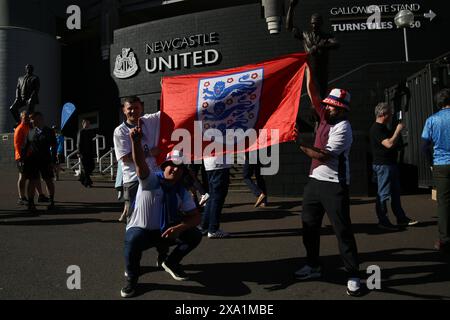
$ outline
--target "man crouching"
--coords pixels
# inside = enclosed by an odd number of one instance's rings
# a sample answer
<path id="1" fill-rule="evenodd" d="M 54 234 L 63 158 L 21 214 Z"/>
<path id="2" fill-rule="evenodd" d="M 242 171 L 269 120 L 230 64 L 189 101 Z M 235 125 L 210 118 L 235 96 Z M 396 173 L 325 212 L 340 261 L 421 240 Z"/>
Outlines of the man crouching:
<path id="1" fill-rule="evenodd" d="M 196 227 L 202 219 L 190 194 L 181 184 L 183 172 L 183 165 L 181 152 L 175 150 L 168 154 L 165 161 L 161 166 L 162 172 L 158 173 L 152 172 L 146 163 L 143 149 L 141 145 L 142 129 L 139 121 L 138 126 L 131 130 L 130 135 L 132 142 L 132 155 L 136 168 L 136 172 L 139 179 L 139 186 L 135 202 L 131 207 L 132 213 L 126 228 L 124 253 L 125 257 L 127 285 L 121 289 L 121 297 L 128 298 L 134 296 L 140 272 L 140 263 L 142 252 L 155 246 L 159 252 L 157 266 L 161 267 L 176 280 L 181 281 L 188 279 L 180 265 L 180 261 L 200 244 L 202 237 L 201 233 Z M 169 255 L 169 246 L 177 245 Z"/>

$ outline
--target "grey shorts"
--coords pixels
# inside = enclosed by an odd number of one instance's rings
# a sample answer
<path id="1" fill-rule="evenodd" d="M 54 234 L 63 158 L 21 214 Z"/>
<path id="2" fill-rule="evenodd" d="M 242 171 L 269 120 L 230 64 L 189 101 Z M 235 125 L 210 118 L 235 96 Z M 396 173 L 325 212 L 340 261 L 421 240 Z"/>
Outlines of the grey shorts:
<path id="1" fill-rule="evenodd" d="M 139 183 L 138 181 L 128 183 L 124 183 L 123 187 L 124 191 L 124 197 L 125 205 L 127 209 L 129 216 L 132 213 L 130 209 L 133 208 L 135 203 L 137 191 L 138 191 Z"/>

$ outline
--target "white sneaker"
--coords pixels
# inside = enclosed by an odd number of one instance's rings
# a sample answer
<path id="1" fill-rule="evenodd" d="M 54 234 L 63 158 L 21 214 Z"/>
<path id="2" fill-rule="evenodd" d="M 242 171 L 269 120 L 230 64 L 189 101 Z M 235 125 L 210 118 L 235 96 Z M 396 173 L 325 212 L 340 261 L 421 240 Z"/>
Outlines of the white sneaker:
<path id="1" fill-rule="evenodd" d="M 347 294 L 350 296 L 360 296 L 361 294 L 361 283 L 359 278 L 349 278 L 347 284 Z"/>
<path id="2" fill-rule="evenodd" d="M 203 229 L 200 225 L 196 227 L 198 228 L 197 229 L 201 232 L 202 236 L 204 236 L 208 234 L 208 230 L 207 229 Z"/>
<path id="3" fill-rule="evenodd" d="M 322 275 L 320 266 L 316 267 L 312 267 L 308 265 L 306 265 L 294 273 L 296 279 L 303 280 L 320 278 Z"/>
<path id="4" fill-rule="evenodd" d="M 203 207 L 206 203 L 207 201 L 210 197 L 209 193 L 205 193 L 204 196 L 203 194 L 199 202 L 199 205 Z"/>
<path id="5" fill-rule="evenodd" d="M 220 229 L 213 233 L 208 232 L 208 238 L 213 239 L 223 238 L 227 238 L 231 236 L 230 234 Z"/>

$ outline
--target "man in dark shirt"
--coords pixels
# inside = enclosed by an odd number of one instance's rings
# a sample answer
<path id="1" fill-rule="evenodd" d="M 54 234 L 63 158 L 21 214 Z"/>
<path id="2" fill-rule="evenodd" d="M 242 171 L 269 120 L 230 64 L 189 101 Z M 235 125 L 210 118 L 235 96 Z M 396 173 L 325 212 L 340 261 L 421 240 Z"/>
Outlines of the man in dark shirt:
<path id="1" fill-rule="evenodd" d="M 30 121 L 32 126 L 27 136 L 26 143 L 23 156 L 24 160 L 24 173 L 26 178 L 30 180 L 28 186 L 28 209 L 32 212 L 36 211 L 34 200 L 34 196 L 36 187 L 39 182 L 41 175 L 46 183 L 49 194 L 50 201 L 49 210 L 54 208 L 54 203 L 55 185 L 53 181 L 54 175 L 54 167 L 56 163 L 56 138 L 54 132 L 48 127 L 44 125 L 44 121 L 42 113 L 38 112 L 34 112 L 30 117 Z"/>
<path id="2" fill-rule="evenodd" d="M 82 166 L 80 181 L 86 188 L 91 187 L 93 183 L 90 177 L 95 167 L 94 155 L 95 156 L 93 139 L 95 136 L 93 130 L 89 129 L 90 125 L 90 121 L 87 119 L 82 119 L 82 129 L 78 132 L 77 141 L 77 145 L 78 153 Z"/>
<path id="3" fill-rule="evenodd" d="M 396 217 L 398 226 L 408 226 L 417 224 L 417 221 L 407 217 L 401 205 L 400 196 L 400 183 L 399 172 L 397 164 L 398 140 L 401 134 L 401 130 L 406 126 L 400 121 L 393 132 L 387 128 L 387 124 L 391 121 L 393 112 L 391 107 L 386 103 L 379 103 L 375 108 L 376 121 L 372 126 L 370 130 L 370 136 L 373 158 L 373 170 L 377 180 L 378 185 L 378 189 L 376 201 L 376 211 L 379 222 L 378 227 L 389 230 L 397 230 L 397 227 L 392 224 L 387 215 L 388 210 L 387 201 L 391 199 L 391 207 L 393 212 Z"/>

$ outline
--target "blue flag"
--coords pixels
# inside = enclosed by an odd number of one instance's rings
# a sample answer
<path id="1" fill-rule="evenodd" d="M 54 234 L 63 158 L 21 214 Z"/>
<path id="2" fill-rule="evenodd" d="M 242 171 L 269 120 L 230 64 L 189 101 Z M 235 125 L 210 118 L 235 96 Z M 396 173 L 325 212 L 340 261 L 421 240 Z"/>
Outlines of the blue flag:
<path id="1" fill-rule="evenodd" d="M 66 103 L 63 107 L 61 117 L 61 130 L 62 130 L 76 109 L 75 105 L 71 103 Z"/>

